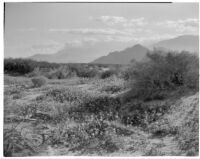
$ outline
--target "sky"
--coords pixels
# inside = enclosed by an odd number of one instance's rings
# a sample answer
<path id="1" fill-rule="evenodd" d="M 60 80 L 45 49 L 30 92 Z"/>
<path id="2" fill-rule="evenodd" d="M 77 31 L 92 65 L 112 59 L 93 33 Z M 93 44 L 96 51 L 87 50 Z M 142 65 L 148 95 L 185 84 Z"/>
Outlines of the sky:
<path id="1" fill-rule="evenodd" d="M 31 3 L 7 2 L 5 5 L 4 51 L 5 57 L 29 57 L 35 54 L 53 54 L 65 48 L 78 48 L 95 47 L 99 50 L 91 55 L 91 59 L 105 55 L 112 51 L 123 49 L 138 43 L 148 46 L 158 41 L 175 37 L 181 35 L 189 34 L 198 35 L 198 25 L 199 21 L 198 12 L 198 3 L 145 3 Z"/>

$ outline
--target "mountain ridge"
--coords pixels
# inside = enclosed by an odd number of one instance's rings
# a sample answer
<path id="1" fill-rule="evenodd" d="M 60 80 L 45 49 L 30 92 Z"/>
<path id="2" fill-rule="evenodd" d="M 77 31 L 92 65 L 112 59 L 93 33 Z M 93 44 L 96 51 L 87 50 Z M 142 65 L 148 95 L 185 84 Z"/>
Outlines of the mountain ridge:
<path id="1" fill-rule="evenodd" d="M 137 59 L 138 61 L 142 59 L 146 54 L 148 51 L 148 49 L 140 44 L 137 44 L 131 47 L 129 47 L 121 51 L 115 51 L 110 53 L 106 56 L 103 56 L 91 62 L 92 63 L 110 64 L 128 64 L 130 63 L 132 59 Z"/>
<path id="2" fill-rule="evenodd" d="M 182 35 L 174 38 L 163 40 L 152 45 L 151 47 L 160 48 L 162 48 L 175 51 L 183 51 L 198 52 L 199 50 L 199 36 L 197 35 Z"/>
<path id="3" fill-rule="evenodd" d="M 132 60 L 137 61 L 141 61 L 148 51 L 154 48 L 162 49 L 166 51 L 170 50 L 183 51 L 183 50 L 193 52 L 198 52 L 199 50 L 199 36 L 197 35 L 182 35 L 177 37 L 160 41 L 154 44 L 149 47 L 146 47 L 140 44 L 137 44 L 133 46 L 125 48 L 126 49 L 119 49 L 119 51 L 112 51 L 115 46 L 110 46 L 106 43 L 107 46 L 98 44 L 101 45 L 98 47 L 90 45 L 86 47 L 76 48 L 70 48 L 66 47 L 53 54 L 36 54 L 28 58 L 38 61 L 44 61 L 62 63 L 90 63 L 111 64 L 129 64 Z M 101 54 L 105 51 L 110 52 L 106 55 L 99 57 L 97 55 Z M 108 46 L 110 51 L 106 51 L 107 50 Z M 96 56 L 96 57 L 94 55 L 95 52 Z"/>

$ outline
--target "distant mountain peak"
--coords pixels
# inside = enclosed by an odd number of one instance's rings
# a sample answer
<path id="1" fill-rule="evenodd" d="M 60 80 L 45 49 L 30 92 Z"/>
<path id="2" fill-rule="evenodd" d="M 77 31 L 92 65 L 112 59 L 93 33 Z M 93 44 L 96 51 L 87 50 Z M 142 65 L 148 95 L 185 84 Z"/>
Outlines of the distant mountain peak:
<path id="1" fill-rule="evenodd" d="M 139 48 L 144 48 L 144 46 L 140 44 L 137 44 L 132 47 Z"/>
<path id="2" fill-rule="evenodd" d="M 146 54 L 147 52 L 149 50 L 140 44 L 137 44 L 133 46 L 120 51 L 117 51 L 109 53 L 107 56 L 103 56 L 93 61 L 92 63 L 109 64 L 127 64 L 131 63 L 132 60 L 140 61 Z"/>

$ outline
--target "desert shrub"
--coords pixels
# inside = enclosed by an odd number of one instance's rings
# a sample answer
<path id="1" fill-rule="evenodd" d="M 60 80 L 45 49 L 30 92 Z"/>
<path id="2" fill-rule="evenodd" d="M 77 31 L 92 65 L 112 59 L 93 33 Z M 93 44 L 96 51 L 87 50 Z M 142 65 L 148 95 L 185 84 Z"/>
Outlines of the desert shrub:
<path id="1" fill-rule="evenodd" d="M 164 153 L 159 150 L 158 149 L 157 147 L 153 145 L 149 150 L 146 150 L 145 155 L 146 156 L 165 156 L 165 153 Z"/>
<path id="2" fill-rule="evenodd" d="M 116 93 L 122 90 L 122 87 L 120 86 L 114 85 L 111 85 L 103 87 L 100 91 L 104 92 L 111 93 L 111 94 Z"/>
<path id="3" fill-rule="evenodd" d="M 117 74 L 115 70 L 109 70 L 105 71 L 100 74 L 100 78 L 103 79 L 108 78 L 115 74 L 116 75 Z"/>
<path id="4" fill-rule="evenodd" d="M 91 97 L 90 96 L 87 92 L 82 91 L 78 89 L 72 88 L 54 88 L 56 89 L 52 89 L 47 92 L 45 96 L 48 97 L 49 97 L 54 100 L 61 103 L 69 102 L 72 103 L 82 103 L 82 101 L 87 99 Z"/>
<path id="5" fill-rule="evenodd" d="M 40 77 L 35 77 L 31 79 L 32 83 L 33 83 L 34 87 L 40 87 L 46 84 L 47 83 L 47 79 L 43 76 L 38 76 Z"/>
<path id="6" fill-rule="evenodd" d="M 127 68 L 126 69 L 121 71 L 121 76 L 124 80 L 128 81 L 133 79 L 133 71 L 132 67 L 135 67 L 133 66 Z"/>
<path id="7" fill-rule="evenodd" d="M 18 131 L 14 128 L 10 128 L 12 129 L 4 129 L 3 137 L 4 141 L 3 145 L 4 151 L 4 156 L 7 157 L 15 156 L 16 153 L 19 153 L 25 150 L 28 150 L 28 154 L 26 155 L 30 155 L 30 154 L 35 152 L 33 145 L 31 143 L 28 139 L 23 137 L 20 131 Z"/>
<path id="8" fill-rule="evenodd" d="M 83 102 L 75 106 L 70 108 L 68 111 L 68 116 L 72 118 L 77 121 L 81 122 L 92 115 L 94 115 L 99 119 L 110 120 L 114 120 L 119 118 L 118 113 L 118 111 L 121 105 L 121 102 L 119 98 L 116 98 L 104 96 L 99 96 L 97 97 L 88 98 L 84 100 L 83 101 Z"/>
<path id="9" fill-rule="evenodd" d="M 112 138 L 112 136 L 109 132 L 109 125 L 102 120 L 91 120 L 81 124 L 79 124 L 75 126 L 71 127 L 64 126 L 54 129 L 49 136 L 50 141 L 49 141 L 51 145 L 60 144 L 60 145 L 64 145 L 70 149 L 72 151 L 78 151 L 82 154 L 90 154 L 97 153 L 101 155 L 106 152 L 106 153 L 110 153 L 119 150 L 118 146 L 115 143 Z"/>
<path id="10" fill-rule="evenodd" d="M 13 95 L 13 98 L 14 100 L 22 98 L 22 93 L 17 94 Z"/>
<path id="11" fill-rule="evenodd" d="M 50 117 L 52 118 L 54 123 L 58 123 L 64 120 L 67 120 L 67 118 L 70 118 L 69 113 L 69 112 L 72 106 L 73 107 L 75 106 L 70 104 L 70 103 L 49 103 L 48 108 L 49 106 L 49 110 L 50 109 L 48 113 L 49 113 Z"/>
<path id="12" fill-rule="evenodd" d="M 36 77 L 41 75 L 41 71 L 40 71 L 39 67 L 35 67 L 37 68 L 34 68 L 34 70 L 26 75 L 29 77 Z"/>
<path id="13" fill-rule="evenodd" d="M 77 76 L 79 77 L 90 78 L 95 77 L 98 73 L 96 70 L 92 69 L 92 70 L 84 68 L 79 68 L 77 71 Z"/>
<path id="14" fill-rule="evenodd" d="M 18 112 L 17 110 L 18 115 L 24 118 L 24 119 L 29 118 L 35 114 L 36 114 L 37 110 L 38 110 L 37 105 L 38 104 L 36 104 L 32 103 L 34 104 L 20 105 L 18 108 Z"/>
<path id="15" fill-rule="evenodd" d="M 115 113 L 118 111 L 121 105 L 121 102 L 119 98 L 115 98 L 106 96 L 102 96 L 98 97 L 95 97 L 85 101 L 80 107 L 81 107 L 84 112 L 92 113 L 97 114 L 101 112 L 106 112 L 104 113 L 108 112 L 109 114 L 109 112 L 114 114 Z"/>
<path id="16" fill-rule="evenodd" d="M 199 154 L 199 119 L 199 115 L 197 110 L 196 110 L 192 112 L 191 113 L 187 118 L 183 125 L 180 126 L 178 130 L 178 134 L 177 134 L 176 138 L 179 144 L 179 148 L 184 152 L 185 152 L 187 156 L 198 156 Z"/>
<path id="17" fill-rule="evenodd" d="M 171 135 L 177 135 L 178 133 L 178 129 L 180 129 L 176 126 L 171 125 L 167 118 L 163 118 L 159 120 L 150 124 L 147 128 L 148 132 L 152 133 L 153 136 L 162 137 L 162 136 Z"/>
<path id="18" fill-rule="evenodd" d="M 147 54 L 148 59 L 144 62 L 139 62 L 132 66 L 132 69 L 129 68 L 132 80 L 131 86 L 132 88 L 131 94 L 132 98 L 139 98 L 143 100 L 163 99 L 167 97 L 168 92 L 175 90 L 181 86 L 192 87 L 198 89 L 198 57 L 194 55 L 190 54 L 186 52 L 176 53 L 171 52 L 163 54 L 162 52 L 154 50 L 154 51 Z"/>
<path id="19" fill-rule="evenodd" d="M 65 65 L 63 66 L 59 66 L 61 67 L 52 70 L 47 73 L 46 74 L 45 76 L 50 79 L 63 79 L 70 78 L 76 76 L 76 72 L 73 71 L 69 66 Z"/>
<path id="20" fill-rule="evenodd" d="M 167 113 L 170 108 L 170 105 L 166 102 L 161 102 L 145 103 L 142 101 L 133 101 L 126 104 L 122 107 L 121 108 L 119 112 L 121 120 L 124 124 L 130 124 L 132 125 L 145 127 L 151 123 L 155 122 L 156 121 L 160 118 L 166 113 Z"/>

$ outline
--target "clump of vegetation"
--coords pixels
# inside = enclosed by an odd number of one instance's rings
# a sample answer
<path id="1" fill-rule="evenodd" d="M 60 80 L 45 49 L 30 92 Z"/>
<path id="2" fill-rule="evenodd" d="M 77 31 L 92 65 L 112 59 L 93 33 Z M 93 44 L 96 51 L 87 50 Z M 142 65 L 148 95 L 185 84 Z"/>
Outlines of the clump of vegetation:
<path id="1" fill-rule="evenodd" d="M 122 87 L 117 85 L 108 85 L 110 86 L 106 86 L 102 88 L 101 89 L 102 92 L 105 92 L 113 94 L 121 91 L 122 89 Z"/>
<path id="2" fill-rule="evenodd" d="M 46 84 L 47 83 L 47 79 L 43 76 L 38 76 L 40 77 L 35 77 L 31 79 L 32 82 L 34 87 L 40 87 Z"/>
<path id="3" fill-rule="evenodd" d="M 156 121 L 165 114 L 167 113 L 170 108 L 171 104 L 165 101 L 171 98 L 176 97 L 183 95 L 183 92 L 194 91 L 198 91 L 198 68 L 198 57 L 194 55 L 185 52 L 177 53 L 171 52 L 163 54 L 163 53 L 157 50 L 155 50 L 147 54 L 147 60 L 144 62 L 138 62 L 136 63 L 128 69 L 130 81 L 131 90 L 124 95 L 123 100 L 124 103 L 122 109 L 121 116 L 123 123 L 127 124 L 138 125 L 147 125 Z M 171 133 L 176 133 L 176 130 L 172 131 Z M 194 79 L 189 82 L 189 81 L 190 78 Z M 158 133 L 163 130 L 157 130 Z M 159 102 L 154 101 L 156 100 Z"/>
<path id="4" fill-rule="evenodd" d="M 7 74 L 8 73 L 23 75 L 33 71 L 34 70 L 33 63 L 32 65 L 33 61 L 31 60 L 15 59 L 5 59 L 4 62 L 4 70 Z"/>
<path id="5" fill-rule="evenodd" d="M 35 67 L 37 68 L 34 68 L 34 70 L 26 75 L 26 76 L 31 77 L 36 77 L 41 75 L 41 71 L 39 67 Z"/>
<path id="6" fill-rule="evenodd" d="M 84 112 L 97 114 L 101 112 L 113 113 L 113 114 L 117 112 L 119 109 L 121 105 L 120 99 L 119 98 L 115 98 L 106 96 L 101 96 L 99 97 L 95 97 L 85 101 L 80 107 L 81 107 Z"/>
<path id="7" fill-rule="evenodd" d="M 63 128 L 59 127 L 54 129 L 49 136 L 51 136 L 50 139 L 50 144 L 54 145 L 57 144 L 65 145 L 65 146 L 70 148 L 71 151 L 78 151 L 82 154 L 88 154 L 99 153 L 97 154 L 102 155 L 105 153 L 110 153 L 119 150 L 119 148 L 112 139 L 113 137 L 109 131 L 109 125 L 102 120 L 98 119 L 94 120 L 91 120 L 86 122 L 82 124 L 80 124 L 74 127 L 68 127 L 64 126 Z"/>
<path id="8" fill-rule="evenodd" d="M 100 78 L 103 79 L 111 77 L 112 75 L 116 75 L 117 73 L 113 68 L 112 70 L 108 70 L 103 72 L 100 74 Z"/>
<path id="9" fill-rule="evenodd" d="M 59 64 L 54 63 L 42 62 L 38 62 L 28 59 L 23 59 L 19 58 L 13 59 L 14 58 L 9 58 L 4 60 L 4 72 L 8 74 L 19 75 L 25 75 L 34 71 L 34 69 L 39 68 L 37 67 L 44 69 L 48 69 L 48 70 L 52 68 L 58 68 L 59 66 Z"/>
<path id="10" fill-rule="evenodd" d="M 96 76 L 97 76 L 98 72 L 97 70 L 93 69 L 86 68 L 82 67 L 83 68 L 80 67 L 78 68 L 76 68 L 76 72 L 78 77 L 88 78 L 92 78 Z"/>
<path id="11" fill-rule="evenodd" d="M 120 110 L 120 115 L 121 119 L 124 124 L 129 124 L 137 126 L 146 127 L 151 123 L 155 122 L 156 121 L 166 113 L 167 113 L 170 108 L 170 104 L 169 104 L 166 102 L 161 102 L 145 103 L 141 101 L 134 101 L 136 102 L 131 102 L 124 105 Z"/>
<path id="12" fill-rule="evenodd" d="M 48 97 L 53 98 L 53 100 L 54 100 L 61 103 L 69 102 L 72 103 L 82 103 L 82 101 L 87 99 L 91 97 L 90 96 L 87 92 L 82 91 L 78 89 L 72 88 L 64 88 L 66 89 L 54 88 L 56 89 L 52 89 L 47 92 L 45 96 Z"/>
<path id="13" fill-rule="evenodd" d="M 5 157 L 9 157 L 14 156 L 14 155 L 23 151 L 26 150 L 28 151 L 28 154 L 26 155 L 29 155 L 35 152 L 34 148 L 30 141 L 30 140 L 27 139 L 22 136 L 21 132 L 16 130 L 16 128 L 12 128 L 10 129 L 4 129 L 4 146 L 3 144 L 4 150 L 4 155 Z"/>
<path id="14" fill-rule="evenodd" d="M 145 62 L 136 63 L 131 69 L 129 69 L 131 75 L 132 81 L 131 87 L 132 87 L 131 93 L 131 97 L 134 98 L 145 100 L 163 99 L 168 97 L 169 92 L 171 92 L 181 87 L 186 87 L 194 90 L 198 90 L 198 66 L 199 68 L 198 59 L 197 55 L 190 54 L 186 52 L 179 53 L 175 53 L 171 52 L 164 54 L 156 50 L 147 54 L 148 60 Z"/>
<path id="15" fill-rule="evenodd" d="M 178 133 L 178 129 L 180 129 L 176 126 L 171 125 L 168 119 L 167 118 L 163 118 L 158 120 L 157 121 L 152 123 L 149 125 L 148 124 L 148 128 L 147 128 L 149 132 L 150 132 L 154 135 L 152 136 L 162 137 L 168 135 L 177 135 Z"/>
<path id="16" fill-rule="evenodd" d="M 199 154 L 199 102 L 198 98 L 195 102 L 195 100 L 191 101 L 190 102 L 189 104 L 187 103 L 189 107 L 191 107 L 189 112 L 186 115 L 183 122 L 182 123 L 179 127 L 177 137 L 176 135 L 176 140 L 177 138 L 179 144 L 179 148 L 184 152 L 185 152 L 187 156 L 198 156 Z M 198 97 L 198 93 L 196 96 Z"/>
<path id="17" fill-rule="evenodd" d="M 76 72 L 72 70 L 69 66 L 66 65 L 62 66 L 58 67 L 60 68 L 54 69 L 50 71 L 46 74 L 46 77 L 50 79 L 63 79 L 70 78 L 76 76 Z"/>
<path id="18" fill-rule="evenodd" d="M 185 107 L 180 106 L 180 102 L 175 103 L 178 99 L 184 95 L 198 91 L 198 56 L 184 52 L 180 53 L 170 52 L 164 54 L 155 49 L 153 52 L 148 53 L 146 61 L 139 62 L 135 62 L 128 66 L 123 67 L 124 71 L 121 66 L 89 64 L 57 64 L 18 59 L 9 59 L 5 60 L 5 73 L 23 75 L 20 77 L 13 77 L 9 76 L 5 77 L 5 85 L 4 114 L 6 114 L 4 122 L 9 125 L 12 122 L 24 122 L 26 127 L 31 126 L 27 130 L 34 134 L 27 139 L 18 129 L 5 129 L 4 134 L 4 152 L 5 156 L 20 156 L 17 154 L 22 152 L 22 156 L 26 155 L 23 149 L 28 150 L 32 155 L 34 139 L 41 147 L 50 145 L 52 149 L 67 147 L 67 150 L 78 153 L 82 155 L 93 154 L 103 155 L 111 153 L 118 152 L 142 153 L 149 156 L 166 155 L 161 147 L 160 149 L 156 146 L 151 145 L 151 137 L 156 137 L 159 142 L 163 146 L 165 141 L 160 142 L 160 140 L 168 135 L 173 138 L 173 142 L 177 142 L 177 153 L 193 156 L 198 155 L 198 132 L 198 122 L 197 98 L 195 97 L 195 104 L 190 105 L 186 103 Z M 31 86 L 38 87 L 45 86 L 48 77 L 48 85 L 39 89 L 32 89 Z M 29 65 L 27 71 L 25 65 Z M 191 99 L 187 101 L 191 104 Z"/>
<path id="19" fill-rule="evenodd" d="M 132 66 L 130 67 L 129 65 L 129 67 L 121 71 L 121 78 L 122 78 L 127 81 L 132 80 L 133 80 L 133 70 Z M 134 65 L 136 64 L 135 62 Z"/>

